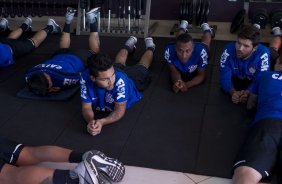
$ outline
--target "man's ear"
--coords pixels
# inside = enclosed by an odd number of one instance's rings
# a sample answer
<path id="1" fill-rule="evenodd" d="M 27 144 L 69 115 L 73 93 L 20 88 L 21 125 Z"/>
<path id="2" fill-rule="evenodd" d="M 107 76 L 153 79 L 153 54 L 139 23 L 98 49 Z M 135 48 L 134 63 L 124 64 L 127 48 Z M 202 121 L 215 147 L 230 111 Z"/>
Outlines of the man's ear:
<path id="1" fill-rule="evenodd" d="M 253 48 L 253 52 L 256 51 L 258 46 L 256 46 Z"/>
<path id="2" fill-rule="evenodd" d="M 96 81 L 96 78 L 94 76 L 90 75 L 90 79 L 94 82 Z"/>

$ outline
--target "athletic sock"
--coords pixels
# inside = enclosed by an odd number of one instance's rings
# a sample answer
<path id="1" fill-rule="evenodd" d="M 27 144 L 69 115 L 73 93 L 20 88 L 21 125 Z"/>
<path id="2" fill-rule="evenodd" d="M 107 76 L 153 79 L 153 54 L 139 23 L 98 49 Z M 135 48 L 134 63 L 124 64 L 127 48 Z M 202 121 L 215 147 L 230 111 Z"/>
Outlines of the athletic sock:
<path id="1" fill-rule="evenodd" d="M 73 179 L 70 175 L 70 171 L 68 170 L 60 170 L 56 169 L 54 172 L 53 177 L 53 183 L 56 184 L 60 184 L 64 183 L 71 184 L 75 184 L 79 183 L 79 181 L 78 177 L 74 178 Z"/>
<path id="2" fill-rule="evenodd" d="M 51 25 L 47 25 L 43 30 L 47 32 L 47 34 L 54 32 L 53 31 L 53 26 Z"/>
<path id="3" fill-rule="evenodd" d="M 27 30 L 29 26 L 27 25 L 28 24 L 22 23 L 20 27 L 23 31 L 26 31 Z"/>
<path id="4" fill-rule="evenodd" d="M 70 33 L 70 24 L 65 23 L 64 25 L 63 32 Z"/>
<path id="5" fill-rule="evenodd" d="M 74 151 L 73 150 L 70 154 L 69 158 L 69 162 L 72 163 L 80 163 L 82 160 L 83 153 Z"/>
<path id="6" fill-rule="evenodd" d="M 98 29 L 96 21 L 95 22 L 90 24 L 90 32 L 98 32 Z"/>

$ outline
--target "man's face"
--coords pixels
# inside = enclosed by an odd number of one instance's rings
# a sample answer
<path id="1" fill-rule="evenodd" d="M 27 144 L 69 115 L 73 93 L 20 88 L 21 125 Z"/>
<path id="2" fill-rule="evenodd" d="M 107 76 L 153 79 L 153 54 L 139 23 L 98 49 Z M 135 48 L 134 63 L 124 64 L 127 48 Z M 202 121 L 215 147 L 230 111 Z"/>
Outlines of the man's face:
<path id="1" fill-rule="evenodd" d="M 178 58 L 181 62 L 185 64 L 188 61 L 192 54 L 193 50 L 193 44 L 191 41 L 186 43 L 178 42 L 176 44 L 176 51 Z"/>
<path id="2" fill-rule="evenodd" d="M 48 93 L 57 92 L 59 92 L 61 90 L 60 87 L 53 86 L 53 82 L 52 81 L 51 76 L 46 73 L 44 73 L 44 75 L 46 78 L 48 82 L 48 87 L 49 85 L 48 89 Z"/>
<path id="3" fill-rule="evenodd" d="M 253 46 L 252 41 L 248 39 L 237 38 L 239 39 L 236 42 L 236 52 L 237 58 L 242 59 L 247 59 L 252 53 L 255 49 Z"/>
<path id="4" fill-rule="evenodd" d="M 101 88 L 108 90 L 112 90 L 114 87 L 115 77 L 116 79 L 115 74 L 115 72 L 113 66 L 107 70 L 102 72 L 97 72 L 99 73 L 97 77 L 96 78 L 92 76 L 91 77 L 92 80 Z"/>

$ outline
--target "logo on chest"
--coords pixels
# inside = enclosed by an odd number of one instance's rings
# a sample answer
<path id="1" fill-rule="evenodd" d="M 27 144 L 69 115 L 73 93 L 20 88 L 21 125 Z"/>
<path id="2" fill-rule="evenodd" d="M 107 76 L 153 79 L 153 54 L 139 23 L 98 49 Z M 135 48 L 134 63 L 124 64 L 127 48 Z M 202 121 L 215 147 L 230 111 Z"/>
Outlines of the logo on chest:
<path id="1" fill-rule="evenodd" d="M 256 68 L 254 66 L 250 66 L 249 69 L 248 69 L 251 75 L 254 75 L 256 71 Z"/>
<path id="2" fill-rule="evenodd" d="M 113 97 L 111 93 L 106 93 L 105 98 L 106 102 L 111 104 L 111 103 L 115 102 L 114 101 Z"/>
<path id="3" fill-rule="evenodd" d="M 188 67 L 189 73 L 193 73 L 197 68 L 197 65 L 192 65 Z"/>

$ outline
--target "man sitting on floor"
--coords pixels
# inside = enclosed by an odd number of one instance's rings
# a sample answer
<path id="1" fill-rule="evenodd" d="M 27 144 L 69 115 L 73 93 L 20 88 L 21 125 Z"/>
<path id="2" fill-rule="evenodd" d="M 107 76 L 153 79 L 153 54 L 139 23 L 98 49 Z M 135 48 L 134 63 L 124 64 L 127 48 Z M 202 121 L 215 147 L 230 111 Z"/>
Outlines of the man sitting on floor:
<path id="1" fill-rule="evenodd" d="M 259 78 L 255 82 L 253 91 L 257 96 L 258 103 L 257 104 L 257 110 L 254 122 L 251 125 L 245 142 L 236 158 L 233 168 L 234 169 L 233 182 L 236 184 L 257 184 L 263 178 L 269 177 L 273 173 L 274 169 L 277 169 L 278 183 L 282 183 L 282 140 L 282 100 L 281 96 L 282 88 L 282 57 L 280 56 L 276 61 L 274 68 L 275 71 L 262 72 Z M 281 32 L 280 28 L 277 28 L 274 34 L 275 35 L 272 46 L 276 45 L 275 50 L 281 49 Z M 253 97 L 248 100 L 253 100 Z M 280 36 L 277 35 L 278 32 Z"/>
<path id="2" fill-rule="evenodd" d="M 42 183 L 47 184 L 75 184 L 79 183 L 96 184 L 102 184 L 110 182 L 108 179 L 114 182 L 118 182 L 122 180 L 125 173 L 125 169 L 122 163 L 116 159 L 108 157 L 100 151 L 94 150 L 83 153 L 77 152 L 69 149 L 56 146 L 27 146 L 5 138 L 0 137 L 0 184 L 38 184 Z M 43 166 L 35 165 L 44 162 L 62 162 L 78 163 L 73 170 L 54 169 Z M 105 174 L 108 178 L 104 177 Z"/>
<path id="3" fill-rule="evenodd" d="M 223 91 L 231 95 L 232 102 L 236 104 L 240 103 L 245 103 L 248 99 L 250 93 L 253 90 L 254 82 L 259 76 L 261 72 L 269 70 L 270 63 L 270 59 L 269 52 L 268 48 L 259 43 L 259 33 L 256 27 L 252 26 L 246 25 L 240 31 L 236 42 L 229 43 L 224 49 L 220 61 L 220 81 L 221 87 Z"/>
<path id="4" fill-rule="evenodd" d="M 24 22 L 22 23 L 20 27 L 10 33 L 7 38 L 3 39 L 0 40 L 0 67 L 6 67 L 10 65 L 14 64 L 14 60 L 29 53 L 30 53 L 42 43 L 46 38 L 49 32 L 50 33 L 56 33 L 56 30 L 50 29 L 48 28 L 51 26 L 55 23 L 53 19 L 48 20 L 46 28 L 37 32 L 32 38 L 28 39 L 19 40 L 20 36 L 25 32 L 30 31 L 32 22 L 32 18 L 26 18 Z M 9 24 L 7 19 L 6 18 L 2 18 L 1 20 L 0 18 L 0 30 L 3 31 L 7 31 L 9 28 L 8 24 Z"/>
<path id="5" fill-rule="evenodd" d="M 43 63 L 35 66 L 26 72 L 25 78 L 29 88 L 33 93 L 37 95 L 44 96 L 61 91 L 68 88 L 79 85 L 81 73 L 85 70 L 84 63 L 91 54 L 93 52 L 98 52 L 99 47 L 98 43 L 94 40 L 98 39 L 97 27 L 94 23 L 90 29 L 89 43 L 91 52 L 87 50 L 83 51 L 78 51 L 76 52 L 69 49 L 71 40 L 70 37 L 70 26 L 75 14 L 76 10 L 69 7 L 65 15 L 65 23 L 60 42 L 60 49 L 54 53 L 52 57 Z M 55 23 L 48 29 L 58 30 L 61 28 Z M 92 13 L 99 13 L 99 8 L 95 8 Z"/>
<path id="6" fill-rule="evenodd" d="M 188 27 L 188 23 L 186 20 L 182 20 L 180 26 L 179 32 L 178 32 L 175 44 L 168 44 L 165 49 L 165 59 L 169 66 L 172 83 L 172 89 L 175 93 L 180 92 L 185 92 L 190 88 L 194 86 L 198 85 L 204 81 L 206 77 L 206 68 L 208 64 L 208 55 L 212 37 L 214 37 L 214 33 L 207 23 L 203 23 L 201 26 L 203 33 L 202 41 L 200 43 L 194 42 L 191 36 L 187 33 Z"/>
<path id="7" fill-rule="evenodd" d="M 139 91 L 145 90 L 149 85 L 150 79 L 148 70 L 152 62 L 155 45 L 152 38 L 149 37 L 145 39 L 146 50 L 137 65 L 131 66 L 126 66 L 126 62 L 128 54 L 133 52 L 137 41 L 136 37 L 131 36 L 126 42 L 124 48 L 121 49 L 116 56 L 115 63 L 107 56 L 102 53 L 93 54 L 93 56 L 88 59 L 88 71 L 84 73 L 81 83 L 81 90 L 82 112 L 84 119 L 87 123 L 87 131 L 93 136 L 101 133 L 102 127 L 107 124 L 114 123 L 123 117 L 127 108 L 131 107 L 133 104 L 141 99 L 142 95 Z M 100 119 L 95 118 L 94 110 L 105 111 L 111 112 L 108 116 Z"/>

